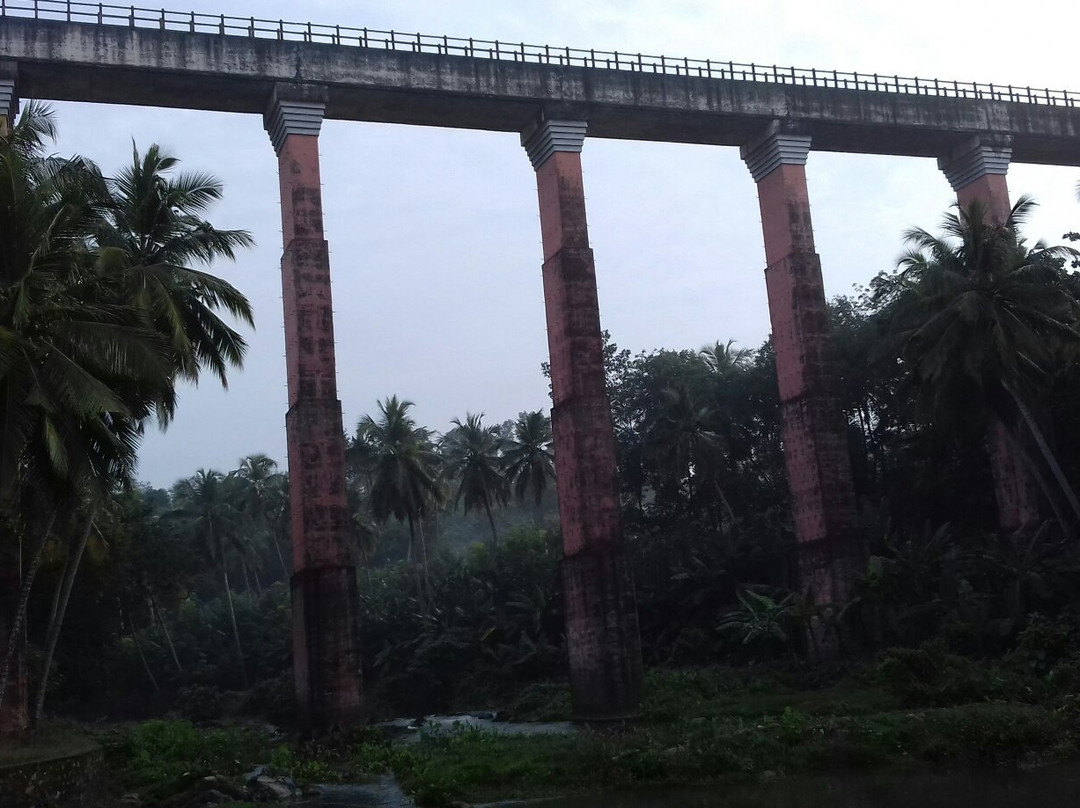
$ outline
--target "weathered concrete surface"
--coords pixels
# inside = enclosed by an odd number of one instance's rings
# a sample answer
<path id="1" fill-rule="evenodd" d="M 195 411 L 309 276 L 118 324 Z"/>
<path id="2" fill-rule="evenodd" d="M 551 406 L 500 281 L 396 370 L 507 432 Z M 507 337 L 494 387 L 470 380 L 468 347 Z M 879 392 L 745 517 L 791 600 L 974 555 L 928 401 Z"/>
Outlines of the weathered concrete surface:
<path id="1" fill-rule="evenodd" d="M 1036 483 L 1019 450 L 1003 424 L 995 418 L 989 426 L 987 439 L 1000 529 L 1007 532 L 1035 525 L 1039 519 L 1039 499 Z M 1011 207 L 1006 174 L 989 172 L 985 158 L 977 158 L 969 174 L 970 181 L 955 189 L 960 207 L 966 210 L 975 200 L 982 203 L 991 221 L 1000 224 L 1006 222 L 1011 212 Z M 941 160 L 947 175 L 949 166 Z"/>
<path id="2" fill-rule="evenodd" d="M 637 718 L 643 675 L 637 608 L 632 577 L 623 555 L 618 549 L 599 547 L 585 549 L 573 555 L 566 555 L 561 562 L 569 669 L 574 720 L 588 722 L 601 722 Z"/>
<path id="3" fill-rule="evenodd" d="M 637 715 L 643 673 L 634 588 L 620 553 L 621 532 L 614 431 L 606 389 L 595 269 L 588 237 L 580 153 L 555 149 L 536 169 L 544 257 L 543 276 L 553 399 L 552 422 L 564 558 L 562 564 L 569 664 L 575 718 L 586 720 L 620 719 Z"/>
<path id="4" fill-rule="evenodd" d="M 299 81 L 328 88 L 327 116 L 333 118 L 519 132 L 542 107 L 564 119 L 588 120 L 590 136 L 738 146 L 750 141 L 774 118 L 804 123 L 817 150 L 938 157 L 949 152 L 959 141 L 976 133 L 995 133 L 1013 136 L 1013 161 L 1080 166 L 1080 109 L 986 100 L 948 98 L 512 62 L 469 57 L 387 51 L 345 46 L 11 18 L 0 20 L 0 58 L 18 62 L 23 97 L 260 113 L 275 83 Z"/>
<path id="5" fill-rule="evenodd" d="M 858 526 L 850 465 L 841 410 L 832 387 L 834 375 L 828 314 L 819 258 L 815 248 L 804 164 L 810 143 L 803 137 L 788 138 L 774 126 L 755 148 L 743 151 L 757 182 L 767 265 L 765 273 L 778 377 L 784 447 L 799 554 L 799 578 L 820 603 L 835 603 L 846 599 L 848 579 L 858 557 Z M 762 158 L 767 153 L 774 155 L 772 160 Z"/>
<path id="6" fill-rule="evenodd" d="M 301 87 L 293 91 L 277 88 L 267 120 L 278 150 L 284 247 L 282 273 L 289 411 L 286 417 L 294 572 L 292 583 L 294 672 L 301 726 L 306 731 L 319 732 L 355 722 L 359 716 L 361 687 L 355 567 L 347 548 L 348 509 L 345 488 L 345 466 L 341 408 L 337 392 L 329 257 L 324 235 L 318 147 L 318 111 L 313 134 L 289 134 L 307 123 L 305 115 L 281 128 L 280 103 L 287 101 L 319 105 L 320 94 Z"/>
<path id="7" fill-rule="evenodd" d="M 88 751 L 8 766 L 0 766 L 0 805 L 4 808 L 39 808 L 57 806 L 68 808 L 82 808 L 99 805 L 105 790 L 104 775 L 104 752 L 94 745 Z"/>
<path id="8" fill-rule="evenodd" d="M 27 676 L 25 630 L 21 630 L 16 642 L 16 652 L 9 673 L 3 703 L 0 707 L 0 739 L 21 736 L 28 727 L 28 681 Z M 17 613 L 21 582 L 20 543 L 9 533 L 0 528 L 0 654 L 6 653 L 11 637 L 11 629 Z"/>

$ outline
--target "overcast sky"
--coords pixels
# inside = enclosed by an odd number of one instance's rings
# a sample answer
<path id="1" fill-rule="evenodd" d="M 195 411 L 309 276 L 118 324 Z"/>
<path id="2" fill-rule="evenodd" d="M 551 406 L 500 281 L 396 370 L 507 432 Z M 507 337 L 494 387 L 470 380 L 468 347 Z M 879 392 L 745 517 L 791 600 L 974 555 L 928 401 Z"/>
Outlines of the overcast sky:
<path id="1" fill-rule="evenodd" d="M 347 430 L 390 393 L 413 400 L 419 422 L 443 431 L 453 417 L 481 411 L 494 423 L 549 404 L 540 365 L 546 356 L 540 240 L 534 175 L 516 135 L 327 121 L 321 139 L 324 203 L 334 285 L 339 387 Z M 530 0 L 526 2 L 466 0 L 273 2 L 169 0 L 174 9 L 576 47 L 1078 90 L 1075 51 L 1061 46 L 1055 30 L 1076 31 L 1079 14 L 1071 5 L 1034 0 L 1001 15 L 987 3 L 850 1 L 723 3 L 713 0 Z M 720 339 L 756 348 L 770 333 L 763 275 L 764 258 L 755 189 L 736 149 L 589 139 L 583 154 L 591 242 L 595 250 L 602 322 L 622 348 L 696 348 Z M 165 434 L 151 428 L 141 451 L 140 478 L 162 487 L 202 467 L 232 470 L 243 455 L 263 451 L 285 463 L 285 390 L 279 260 L 282 247 L 275 156 L 258 116 L 59 103 L 60 153 L 85 153 L 111 172 L 130 158 L 131 145 L 163 144 L 191 169 L 211 170 L 225 183 L 225 201 L 209 216 L 216 226 L 249 229 L 258 244 L 235 263 L 215 267 L 253 300 L 257 321 L 244 371 L 232 374 L 227 394 L 208 378 L 199 389 L 184 389 L 177 419 Z M 932 160 L 811 153 L 807 171 L 816 237 L 828 295 L 845 294 L 896 262 L 901 231 L 914 224 L 934 229 L 954 196 Z M 1042 204 L 1027 233 L 1054 241 L 1080 225 L 1076 169 L 1015 165 L 1008 174 L 1011 192 L 1032 194 Z"/>

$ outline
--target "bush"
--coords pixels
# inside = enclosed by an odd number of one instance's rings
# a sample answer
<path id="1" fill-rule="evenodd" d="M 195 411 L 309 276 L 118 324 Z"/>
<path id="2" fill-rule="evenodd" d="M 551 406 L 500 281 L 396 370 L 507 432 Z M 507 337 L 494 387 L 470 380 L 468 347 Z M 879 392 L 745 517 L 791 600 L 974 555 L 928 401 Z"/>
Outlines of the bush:
<path id="1" fill-rule="evenodd" d="M 517 696 L 508 709 L 510 719 L 516 721 L 550 721 L 569 720 L 572 712 L 570 689 L 567 685 L 547 682 L 540 682 L 526 686 Z"/>
<path id="2" fill-rule="evenodd" d="M 296 724 L 297 709 L 295 685 L 292 670 L 272 678 L 261 680 L 254 684 L 245 701 L 243 709 L 246 714 L 260 716 L 276 726 L 290 728 Z"/>
<path id="3" fill-rule="evenodd" d="M 247 770 L 261 758 L 265 760 L 269 756 L 270 740 L 268 733 L 248 727 L 238 727 L 214 730 L 200 730 L 188 721 L 153 720 L 118 733 L 107 745 L 112 765 L 119 770 L 120 783 L 127 788 L 173 783 L 183 778 L 189 779 L 208 774 L 235 775 Z"/>
<path id="4" fill-rule="evenodd" d="M 215 686 L 191 685 L 179 689 L 176 698 L 176 708 L 180 715 L 184 718 L 197 723 L 219 720 L 222 716 L 224 710 L 225 702 L 223 695 Z"/>
<path id="5" fill-rule="evenodd" d="M 1054 666 L 1066 658 L 1072 648 L 1071 637 L 1071 628 L 1067 623 L 1060 621 L 1053 621 L 1039 615 L 1033 615 L 1028 624 L 1017 638 L 1017 647 L 1012 656 L 1013 661 L 1019 662 L 1032 674 L 1042 677 L 1050 673 Z"/>
<path id="6" fill-rule="evenodd" d="M 1004 677 L 996 669 L 979 664 L 968 658 L 949 653 L 941 641 L 936 639 L 917 648 L 897 648 L 886 650 L 871 677 L 910 706 L 945 706 L 985 700 L 1001 693 L 1005 684 Z"/>

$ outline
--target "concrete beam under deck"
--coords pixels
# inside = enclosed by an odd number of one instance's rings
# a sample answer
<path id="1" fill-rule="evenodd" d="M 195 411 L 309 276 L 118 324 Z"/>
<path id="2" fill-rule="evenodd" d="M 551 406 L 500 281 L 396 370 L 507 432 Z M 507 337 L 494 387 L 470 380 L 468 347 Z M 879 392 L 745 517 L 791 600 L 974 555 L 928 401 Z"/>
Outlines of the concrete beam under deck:
<path id="1" fill-rule="evenodd" d="M 327 87 L 326 118 L 515 132 L 523 131 L 542 109 L 550 117 L 588 121 L 590 137 L 739 146 L 754 140 L 769 122 L 779 119 L 802 127 L 819 151 L 939 157 L 979 134 L 1010 137 L 1013 162 L 1080 166 L 1080 108 L 683 76 L 552 65 L 222 35 L 13 18 L 0 19 L 0 59 L 18 64 L 20 94 L 25 98 L 173 107 L 262 114 L 276 82 L 301 82 Z"/>

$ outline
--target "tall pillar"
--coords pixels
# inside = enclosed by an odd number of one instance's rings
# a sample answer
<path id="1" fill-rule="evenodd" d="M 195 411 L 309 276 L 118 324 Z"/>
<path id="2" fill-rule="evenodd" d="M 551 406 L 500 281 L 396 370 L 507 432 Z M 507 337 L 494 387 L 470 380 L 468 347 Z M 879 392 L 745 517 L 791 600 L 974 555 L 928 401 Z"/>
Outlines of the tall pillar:
<path id="1" fill-rule="evenodd" d="M 757 186 L 767 266 L 765 272 L 782 416 L 782 433 L 798 550 L 799 578 L 819 604 L 839 603 L 847 598 L 850 577 L 861 563 L 855 500 L 842 411 L 834 390 L 835 376 L 827 308 L 819 257 L 815 249 L 805 171 L 811 137 L 774 122 L 760 139 L 742 148 L 741 153 Z"/>
<path id="2" fill-rule="evenodd" d="M 8 674 L 3 703 L 0 707 L 0 738 L 18 736 L 25 732 L 28 726 L 28 689 L 25 648 L 25 629 L 17 645 L 16 654 Z M 6 653 L 9 644 L 10 630 L 18 608 L 18 596 L 21 580 L 18 546 L 13 536 L 0 534 L 0 653 Z M 16 65 L 6 62 L 0 62 L 0 136 L 6 136 L 14 122 L 18 107 L 18 99 L 16 87 Z"/>
<path id="3" fill-rule="evenodd" d="M 286 418 L 294 575 L 292 581 L 294 671 L 301 729 L 318 734 L 358 719 L 361 692 L 356 572 L 347 541 L 348 512 L 346 499 L 344 445 L 341 409 L 337 396 L 335 355 L 328 246 L 324 238 L 318 142 L 325 105 L 324 90 L 303 86 L 278 85 L 264 119 L 279 162 L 284 253 L 281 260 L 289 408 Z"/>
<path id="4" fill-rule="evenodd" d="M 19 633 L 15 656 L 9 669 L 3 702 L 0 706 L 0 739 L 23 736 L 28 727 L 28 684 L 26 662 L 25 624 Z M 0 527 L 0 654 L 6 654 L 11 636 L 11 629 L 17 613 L 21 580 L 21 555 L 16 537 L 6 530 L 7 524 Z"/>
<path id="5" fill-rule="evenodd" d="M 1011 158 L 1011 142 L 1007 137 L 983 137 L 972 139 L 937 162 L 957 196 L 959 206 L 964 212 L 976 199 L 982 203 L 991 223 L 1001 225 L 1008 220 L 1011 210 L 1006 176 Z M 989 425 L 988 444 L 1000 528 L 1010 532 L 1037 522 L 1039 517 L 1037 488 L 1006 428 L 996 417 Z"/>
<path id="6" fill-rule="evenodd" d="M 536 172 L 544 256 L 543 275 L 553 403 L 552 418 L 558 498 L 564 555 L 562 563 L 568 654 L 574 714 L 578 720 L 619 720 L 637 716 L 643 672 L 634 586 L 623 555 L 613 422 L 606 387 L 594 260 L 588 237 L 580 153 L 585 139 L 586 122 L 540 120 L 522 134 L 522 142 Z"/>

